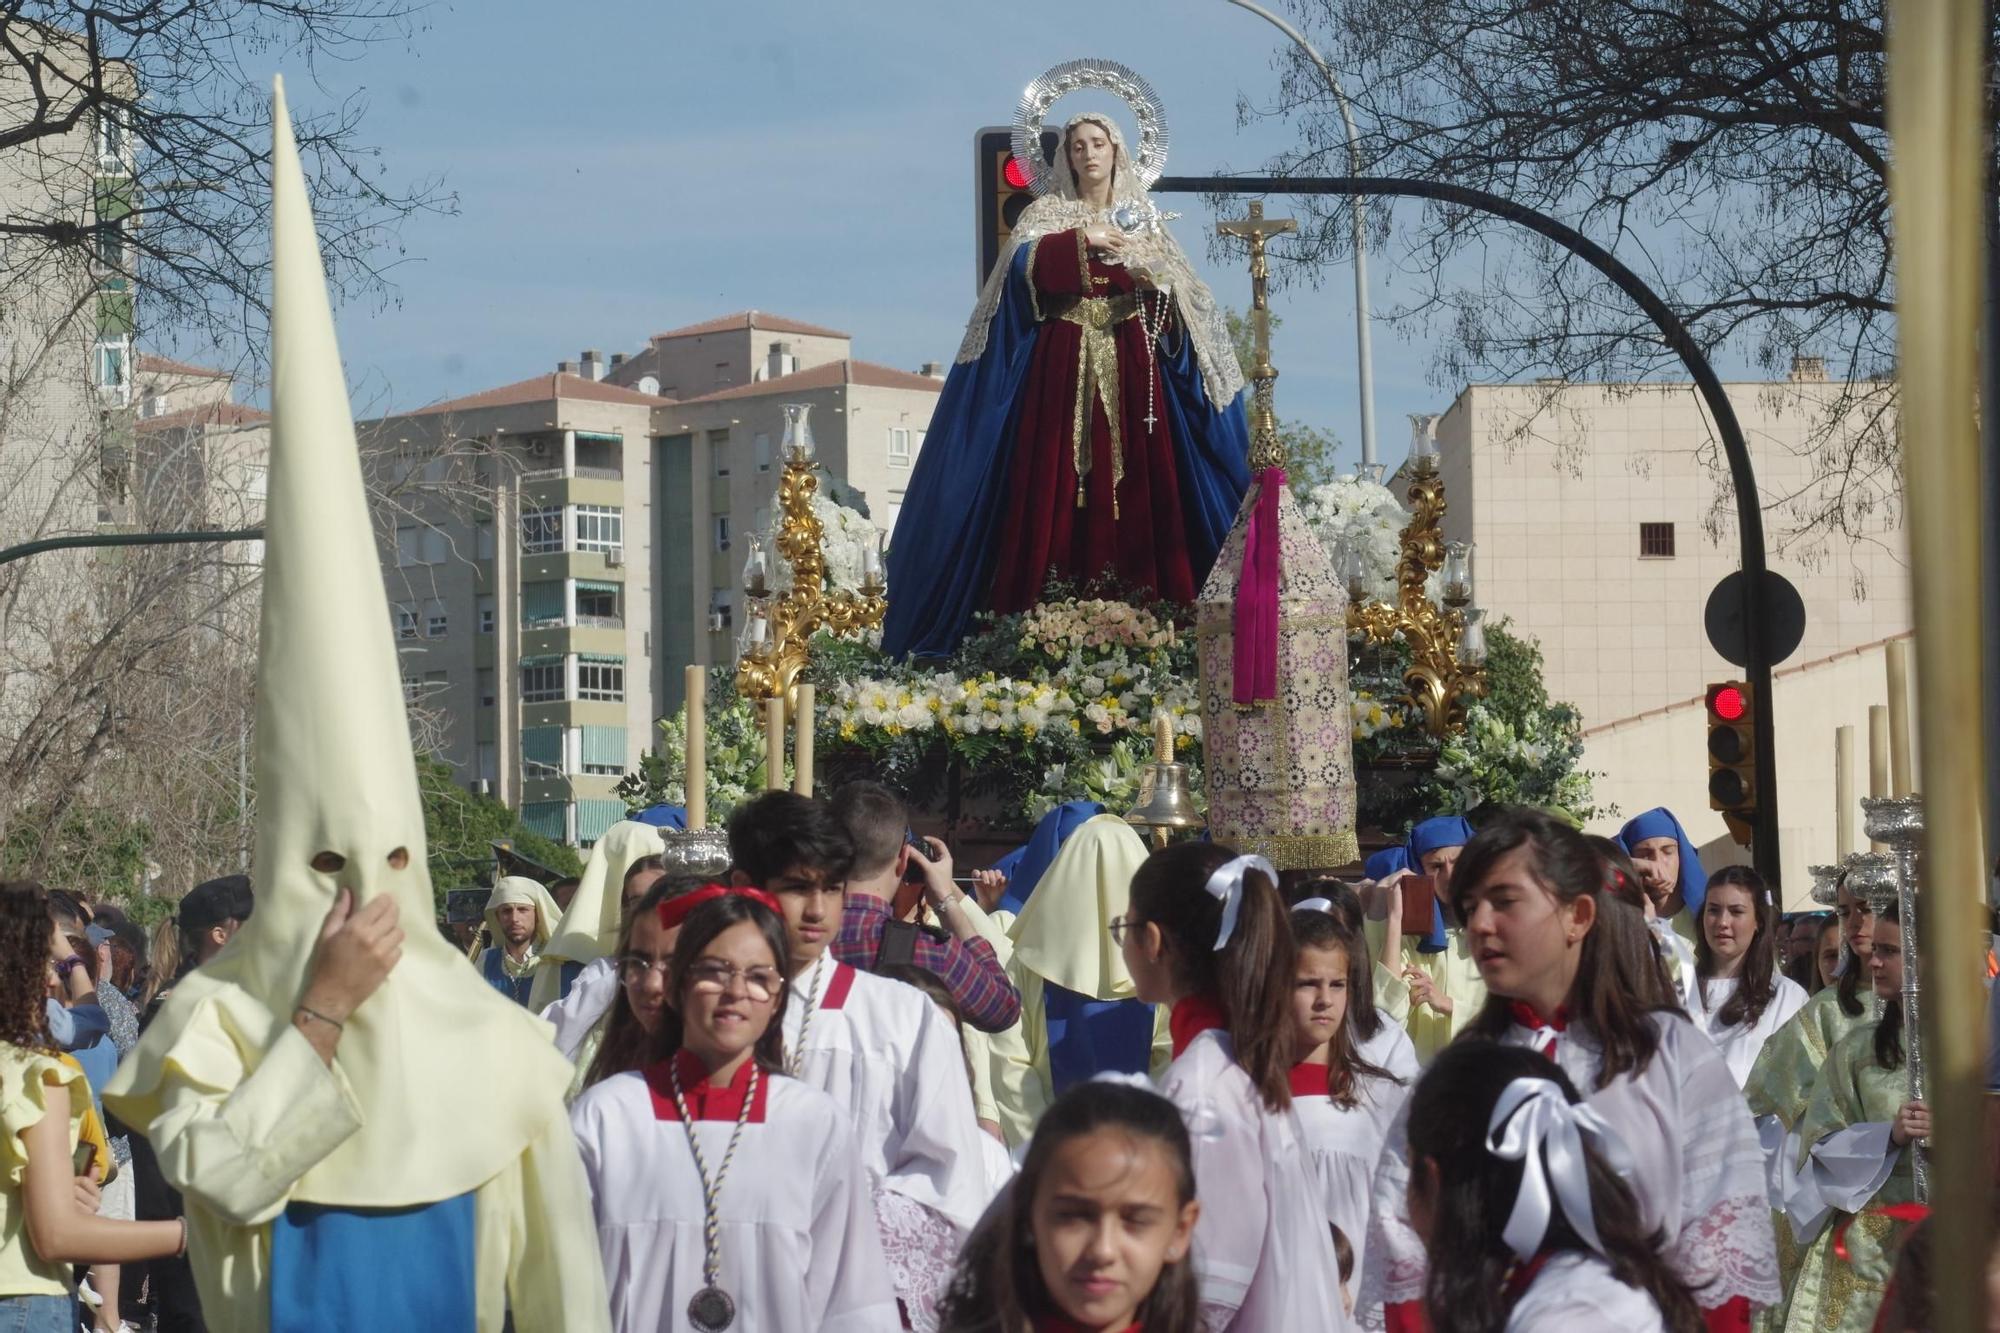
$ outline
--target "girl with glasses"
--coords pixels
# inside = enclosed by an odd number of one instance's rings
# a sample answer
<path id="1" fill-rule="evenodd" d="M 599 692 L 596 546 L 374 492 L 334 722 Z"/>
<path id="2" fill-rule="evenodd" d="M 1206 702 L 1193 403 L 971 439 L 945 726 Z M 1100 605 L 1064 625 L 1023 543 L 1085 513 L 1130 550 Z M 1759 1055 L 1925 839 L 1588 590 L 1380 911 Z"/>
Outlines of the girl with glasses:
<path id="1" fill-rule="evenodd" d="M 783 1074 L 782 1017 L 788 995 L 785 924 L 767 894 L 746 888 L 708 898 L 686 915 L 666 970 L 668 983 L 646 1070 L 613 1075 L 584 1092 L 572 1108 L 571 1119 L 589 1184 L 617 1333 L 694 1329 L 754 1333 L 815 1329 L 892 1333 L 902 1326 L 873 1218 L 869 1184 L 848 1118 L 827 1095 Z"/>

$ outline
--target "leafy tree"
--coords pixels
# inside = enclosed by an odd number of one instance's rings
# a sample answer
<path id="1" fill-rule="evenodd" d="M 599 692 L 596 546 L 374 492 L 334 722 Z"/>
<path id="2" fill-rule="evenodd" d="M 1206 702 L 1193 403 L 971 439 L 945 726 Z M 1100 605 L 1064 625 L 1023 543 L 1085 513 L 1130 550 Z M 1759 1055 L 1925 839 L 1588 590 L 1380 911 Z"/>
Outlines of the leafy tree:
<path id="1" fill-rule="evenodd" d="M 1279 436 L 1285 454 L 1287 477 L 1295 493 L 1302 496 L 1314 486 L 1331 479 L 1338 471 L 1335 457 L 1340 441 L 1330 432 L 1300 421 L 1279 423 Z M 1225 310 L 1225 318 L 1229 335 L 1240 367 L 1247 381 L 1255 364 L 1253 325 L 1247 317 L 1233 310 Z M 1272 314 L 1268 319 L 1274 335 L 1282 323 L 1282 318 Z"/>
<path id="2" fill-rule="evenodd" d="M 451 766 L 429 755 L 417 759 L 420 794 L 423 804 L 429 868 L 434 894 L 441 911 L 446 890 L 475 882 L 492 862 L 492 841 L 509 839 L 522 855 L 566 875 L 581 874 L 581 863 L 574 850 L 523 827 L 517 812 L 493 798 L 469 793 L 455 779 Z"/>
<path id="3" fill-rule="evenodd" d="M 1881 0 L 1800 0 L 1780 6 L 1694 0 L 1667 6 L 1624 0 L 1296 0 L 1288 7 L 1321 49 L 1333 54 L 1362 133 L 1365 171 L 1477 187 L 1563 218 L 1615 252 L 1677 306 L 1704 348 L 1738 350 L 1774 378 L 1790 373 L 1794 356 L 1823 356 L 1834 385 L 1802 405 L 1817 473 L 1813 484 L 1773 502 L 1773 525 L 1782 541 L 1876 536 L 1895 509 L 1894 326 Z M 1584 264 L 1507 222 L 1454 207 L 1372 208 L 1376 246 L 1398 236 L 1420 295 L 1395 316 L 1436 328 L 1441 379 L 1543 377 L 1614 382 L 1685 372 L 1649 320 Z M 1275 115 L 1295 118 L 1303 140 L 1271 165 L 1281 174 L 1347 173 L 1345 130 L 1321 74 L 1288 50 Z M 1351 247 L 1351 203 L 1323 198 L 1298 201 L 1303 232 L 1281 276 L 1313 282 Z M 1477 258 L 1478 286 L 1459 288 L 1450 259 Z"/>

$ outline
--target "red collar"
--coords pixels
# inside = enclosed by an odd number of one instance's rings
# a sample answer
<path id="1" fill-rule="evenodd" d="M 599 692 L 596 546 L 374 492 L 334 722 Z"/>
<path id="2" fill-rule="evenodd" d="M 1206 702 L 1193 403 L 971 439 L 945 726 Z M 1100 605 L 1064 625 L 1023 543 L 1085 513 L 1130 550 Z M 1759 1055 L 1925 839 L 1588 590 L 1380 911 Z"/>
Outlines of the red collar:
<path id="1" fill-rule="evenodd" d="M 1327 1098 L 1331 1097 L 1329 1081 L 1330 1066 L 1303 1062 L 1290 1067 L 1290 1088 L 1294 1098 L 1309 1097 Z"/>
<path id="2" fill-rule="evenodd" d="M 699 1059 L 684 1048 L 671 1057 L 691 1116 L 697 1121 L 736 1121 L 741 1113 L 755 1059 L 745 1061 L 726 1087 L 718 1088 L 708 1084 L 708 1071 Z M 667 1063 L 661 1060 L 645 1072 L 657 1121 L 679 1122 L 681 1117 L 675 1101 Z M 758 1079 L 755 1097 L 751 1104 L 748 1119 L 750 1123 L 764 1123 L 772 1076 L 766 1074 Z"/>
<path id="3" fill-rule="evenodd" d="M 1527 1260 L 1519 1262 L 1507 1273 L 1505 1293 L 1510 1306 L 1519 1302 L 1532 1286 L 1541 1271 L 1554 1256 L 1556 1251 L 1544 1250 Z"/>
<path id="4" fill-rule="evenodd" d="M 1210 995 L 1189 995 L 1173 1005 L 1170 1014 L 1170 1030 L 1173 1057 L 1178 1058 L 1193 1040 L 1203 1032 L 1213 1029 L 1227 1029 L 1226 1018 L 1218 1000 Z"/>
<path id="5" fill-rule="evenodd" d="M 1512 1018 L 1520 1026 L 1531 1029 L 1550 1029 L 1558 1033 L 1565 1031 L 1569 1020 L 1569 1016 L 1566 1006 L 1558 1006 L 1553 1018 L 1545 1019 L 1531 1006 L 1519 1000 L 1510 1002 L 1509 1011 Z"/>

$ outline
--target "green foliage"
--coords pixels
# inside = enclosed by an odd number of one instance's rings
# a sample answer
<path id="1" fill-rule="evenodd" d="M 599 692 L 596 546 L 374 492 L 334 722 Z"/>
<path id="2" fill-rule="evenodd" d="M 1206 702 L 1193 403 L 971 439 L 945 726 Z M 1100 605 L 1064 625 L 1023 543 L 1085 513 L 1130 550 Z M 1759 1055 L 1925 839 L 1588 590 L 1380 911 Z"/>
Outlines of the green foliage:
<path id="1" fill-rule="evenodd" d="M 582 866 L 574 850 L 524 828 L 516 812 L 493 798 L 469 793 L 457 782 L 452 767 L 433 756 L 419 756 L 417 763 L 420 797 L 423 805 L 429 869 L 434 895 L 441 910 L 447 890 L 475 883 L 492 864 L 492 841 L 509 840 L 522 855 L 566 875 L 580 875 Z"/>
<path id="2" fill-rule="evenodd" d="M 135 895 L 142 878 L 153 836 L 144 823 L 98 806 L 74 805 L 57 819 L 49 811 L 30 808 L 13 818 L 6 841 L 0 844 L 0 875 L 37 879 L 50 888 L 63 888 L 93 899 L 104 897 L 128 898 Z"/>

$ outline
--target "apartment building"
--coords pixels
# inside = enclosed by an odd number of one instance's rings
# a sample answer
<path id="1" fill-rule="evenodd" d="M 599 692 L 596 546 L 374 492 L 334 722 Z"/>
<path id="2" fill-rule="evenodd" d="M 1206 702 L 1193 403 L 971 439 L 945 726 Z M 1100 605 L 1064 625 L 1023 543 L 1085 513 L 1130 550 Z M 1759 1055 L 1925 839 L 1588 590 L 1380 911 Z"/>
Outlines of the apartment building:
<path id="1" fill-rule="evenodd" d="M 359 426 L 376 493 L 381 547 L 407 689 L 422 744 L 453 765 L 463 780 L 518 806 L 530 828 L 584 846 L 624 813 L 614 787 L 652 745 L 656 720 L 680 707 L 685 665 L 733 661 L 744 535 L 771 525 L 786 403 L 807 403 L 827 490 L 864 504 L 885 530 L 892 522 L 942 380 L 852 359 L 849 335 L 751 311 L 654 336 L 636 356 L 588 351 L 547 374 Z"/>

